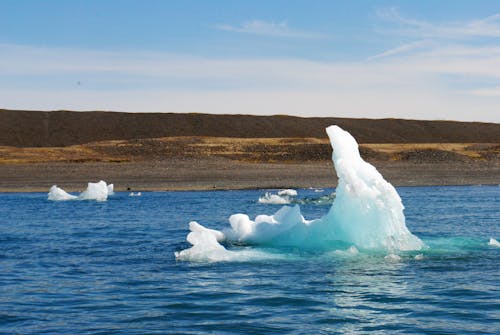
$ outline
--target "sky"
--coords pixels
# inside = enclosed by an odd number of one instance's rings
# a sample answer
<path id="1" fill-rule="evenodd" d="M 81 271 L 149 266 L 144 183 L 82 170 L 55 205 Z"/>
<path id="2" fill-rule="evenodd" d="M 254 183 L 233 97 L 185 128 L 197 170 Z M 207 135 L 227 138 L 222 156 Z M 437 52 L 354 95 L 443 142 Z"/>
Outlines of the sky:
<path id="1" fill-rule="evenodd" d="M 316 116 L 370 118 L 392 118 L 500 122 L 500 1 L 462 1 L 458 0 L 424 1 L 314 1 L 272 0 L 237 1 L 73 0 L 0 0 L 0 108 L 42 110 L 103 110 L 133 112 L 190 112 L 197 113 Z"/>

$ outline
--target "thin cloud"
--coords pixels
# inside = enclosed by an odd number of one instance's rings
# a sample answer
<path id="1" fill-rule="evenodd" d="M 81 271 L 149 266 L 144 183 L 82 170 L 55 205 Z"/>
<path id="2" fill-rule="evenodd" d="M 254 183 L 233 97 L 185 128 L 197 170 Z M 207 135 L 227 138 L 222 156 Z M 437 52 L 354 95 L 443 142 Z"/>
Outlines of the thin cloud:
<path id="1" fill-rule="evenodd" d="M 424 47 L 429 46 L 430 42 L 430 41 L 425 40 L 423 41 L 417 41 L 401 45 L 397 47 L 390 49 L 387 50 L 375 55 L 368 58 L 367 60 L 370 61 L 379 59 L 393 56 L 397 56 L 411 52 L 420 49 Z"/>
<path id="2" fill-rule="evenodd" d="M 314 33 L 297 30 L 289 27 L 286 21 L 278 22 L 268 22 L 259 20 L 245 21 L 239 25 L 220 24 L 215 26 L 216 29 L 229 32 L 237 33 L 241 33 L 274 37 L 301 38 L 321 38 L 322 35 Z"/>
<path id="3" fill-rule="evenodd" d="M 496 13 L 490 16 L 483 18 L 459 22 L 449 22 L 437 23 L 405 17 L 401 14 L 397 8 L 392 7 L 378 10 L 377 15 L 386 21 L 397 25 L 396 27 L 392 27 L 391 32 L 423 38 L 442 39 L 449 39 L 462 40 L 474 38 L 500 38 L 500 13 Z"/>
<path id="4" fill-rule="evenodd" d="M 301 59 L 263 59 L 207 58 L 157 52 L 85 50 L 58 48 L 42 48 L 0 44 L 0 93 L 2 97 L 2 108 L 31 109 L 64 109 L 93 110 L 97 109 L 133 111 L 271 114 L 279 113 L 309 116 L 403 117 L 407 118 L 479 120 L 499 122 L 498 105 L 498 83 L 500 79 L 500 48 L 484 46 L 483 48 L 434 44 L 392 52 L 393 57 L 380 57 L 371 62 L 308 61 Z M 85 85 L 77 85 L 78 80 Z"/>

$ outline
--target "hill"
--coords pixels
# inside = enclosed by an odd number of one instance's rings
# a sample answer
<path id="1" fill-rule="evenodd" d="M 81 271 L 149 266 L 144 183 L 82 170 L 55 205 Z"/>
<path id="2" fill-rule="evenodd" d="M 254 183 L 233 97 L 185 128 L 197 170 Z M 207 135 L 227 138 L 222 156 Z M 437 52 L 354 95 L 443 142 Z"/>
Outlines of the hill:
<path id="1" fill-rule="evenodd" d="M 61 147 L 100 141 L 189 136 L 198 136 L 236 138 L 326 138 L 325 127 L 332 124 L 336 124 L 347 130 L 361 143 L 500 143 L 500 124 L 492 123 L 444 121 L 430 121 L 395 119 L 362 119 L 326 117 L 305 118 L 281 115 L 269 116 L 196 114 L 154 113 L 128 113 L 95 111 L 89 112 L 51 111 L 53 112 L 6 110 L 0 110 L 0 145 L 19 147 Z"/>

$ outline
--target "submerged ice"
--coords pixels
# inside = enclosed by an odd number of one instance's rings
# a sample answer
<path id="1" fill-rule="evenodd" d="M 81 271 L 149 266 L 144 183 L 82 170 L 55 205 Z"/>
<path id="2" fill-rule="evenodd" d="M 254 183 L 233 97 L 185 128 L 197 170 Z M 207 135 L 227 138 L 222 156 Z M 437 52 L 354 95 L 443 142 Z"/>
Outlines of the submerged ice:
<path id="1" fill-rule="evenodd" d="M 396 251 L 420 250 L 424 245 L 422 241 L 411 233 L 406 227 L 402 201 L 394 187 L 383 178 L 376 168 L 361 158 L 356 140 L 347 132 L 336 126 L 330 126 L 326 130 L 333 148 L 332 160 L 339 179 L 334 202 L 327 215 L 319 219 L 308 221 L 302 216 L 299 205 L 292 207 L 284 206 L 273 215 L 259 215 L 253 220 L 244 214 L 234 214 L 229 219 L 230 227 L 220 231 L 208 229 L 195 222 L 189 224 L 191 232 L 188 236 L 188 242 L 192 244 L 191 248 L 176 253 L 177 259 L 190 260 L 200 260 L 207 259 L 207 254 L 211 254 L 210 260 L 217 260 L 217 255 L 221 256 L 219 260 L 226 260 L 228 256 L 227 252 L 234 256 L 235 251 L 227 250 L 220 242 L 276 247 L 291 247 L 303 249 L 345 249 L 353 245 L 356 250 L 374 249 L 387 251 L 396 260 Z"/>
<path id="2" fill-rule="evenodd" d="M 114 184 L 108 184 L 102 180 L 96 183 L 89 182 L 86 190 L 79 194 L 78 196 L 70 194 L 55 185 L 50 188 L 48 195 L 48 200 L 55 201 L 78 200 L 87 200 L 106 201 L 109 196 L 114 194 Z"/>

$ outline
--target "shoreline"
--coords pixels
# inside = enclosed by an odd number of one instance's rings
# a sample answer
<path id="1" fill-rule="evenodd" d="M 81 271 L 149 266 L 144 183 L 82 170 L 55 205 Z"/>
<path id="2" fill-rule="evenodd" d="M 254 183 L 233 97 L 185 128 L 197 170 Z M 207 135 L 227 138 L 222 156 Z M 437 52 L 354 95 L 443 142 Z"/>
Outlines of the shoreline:
<path id="1" fill-rule="evenodd" d="M 337 178 L 331 161 L 282 163 L 252 163 L 212 157 L 197 159 L 176 159 L 172 160 L 117 163 L 96 162 L 92 163 L 60 163 L 0 164 L 0 193 L 29 192 L 47 192 L 53 184 L 69 192 L 83 191 L 89 182 L 95 182 L 101 180 L 114 184 L 116 192 L 129 191 L 191 191 L 300 188 L 332 188 L 336 186 Z M 500 185 L 500 161 L 490 161 L 423 163 L 387 161 L 370 161 L 384 177 L 388 181 L 395 186 L 450 186 L 473 185 Z"/>
<path id="2" fill-rule="evenodd" d="M 119 190 L 115 190 L 115 193 L 144 192 L 214 192 L 218 191 L 222 192 L 226 191 L 263 190 L 270 190 L 293 189 L 297 190 L 306 189 L 327 189 L 331 187 L 267 187 L 265 188 L 223 188 L 211 189 L 207 188 L 193 189 L 149 189 L 127 190 L 123 189 Z M 447 185 L 442 184 L 438 185 L 427 184 L 425 185 L 392 185 L 396 188 L 432 187 L 470 187 L 474 186 L 481 187 L 500 187 L 500 184 L 445 184 Z M 6 189 L 0 188 L 0 194 L 30 193 L 48 194 L 49 189 L 27 188 L 29 189 Z M 86 189 L 83 187 L 76 189 L 63 189 L 70 193 L 80 193 Z"/>

